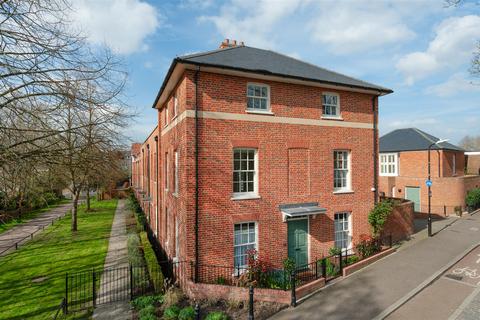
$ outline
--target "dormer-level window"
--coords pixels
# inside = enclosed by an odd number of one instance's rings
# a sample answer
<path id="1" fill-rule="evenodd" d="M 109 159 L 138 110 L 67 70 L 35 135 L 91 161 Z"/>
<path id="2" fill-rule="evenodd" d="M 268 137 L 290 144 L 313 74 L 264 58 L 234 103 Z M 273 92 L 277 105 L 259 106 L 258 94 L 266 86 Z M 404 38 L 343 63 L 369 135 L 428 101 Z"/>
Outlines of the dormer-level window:
<path id="1" fill-rule="evenodd" d="M 261 84 L 247 84 L 247 110 L 268 112 L 269 110 L 270 112 L 269 86 Z"/>
<path id="2" fill-rule="evenodd" d="M 331 118 L 340 118 L 340 106 L 339 97 L 337 94 L 331 93 L 323 93 L 322 98 L 322 117 Z"/>
<path id="3" fill-rule="evenodd" d="M 398 157 L 397 153 L 383 153 L 385 154 L 380 154 L 380 176 L 397 176 L 398 174 Z"/>

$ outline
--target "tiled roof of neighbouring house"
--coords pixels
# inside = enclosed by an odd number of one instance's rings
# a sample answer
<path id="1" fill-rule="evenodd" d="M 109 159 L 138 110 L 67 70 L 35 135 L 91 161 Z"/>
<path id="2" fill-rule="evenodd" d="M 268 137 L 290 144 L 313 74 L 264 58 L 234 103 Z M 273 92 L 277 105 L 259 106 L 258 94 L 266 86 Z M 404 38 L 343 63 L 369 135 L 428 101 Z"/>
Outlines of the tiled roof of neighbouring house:
<path id="1" fill-rule="evenodd" d="M 214 67 L 227 68 L 236 70 L 298 79 L 301 80 L 320 82 L 327 84 L 339 85 L 351 87 L 378 91 L 384 94 L 392 93 L 392 90 L 319 67 L 273 51 L 240 45 L 206 52 L 177 57 L 175 61 Z"/>
<path id="2" fill-rule="evenodd" d="M 397 129 L 385 135 L 380 138 L 380 153 L 389 152 L 414 151 L 424 150 L 428 150 L 428 147 L 440 139 L 416 128 L 407 128 L 403 129 Z M 438 145 L 433 145 L 431 149 L 434 150 L 447 150 L 464 151 L 461 147 L 445 142 Z"/>

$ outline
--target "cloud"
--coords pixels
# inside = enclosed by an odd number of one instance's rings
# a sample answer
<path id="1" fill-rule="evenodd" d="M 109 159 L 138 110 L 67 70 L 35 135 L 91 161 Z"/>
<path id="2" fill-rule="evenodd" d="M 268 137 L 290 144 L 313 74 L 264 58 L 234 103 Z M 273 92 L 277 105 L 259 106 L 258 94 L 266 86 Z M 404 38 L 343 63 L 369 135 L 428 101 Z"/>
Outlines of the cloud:
<path id="1" fill-rule="evenodd" d="M 342 2 L 322 2 L 319 9 L 319 14 L 310 24 L 313 40 L 322 43 L 329 51 L 340 54 L 346 54 L 367 51 L 390 44 L 394 44 L 412 39 L 416 34 L 406 25 L 402 16 L 403 11 L 396 7 L 402 2 L 393 2 L 393 3 L 373 1 L 344 1 Z"/>
<path id="2" fill-rule="evenodd" d="M 212 22 L 223 37 L 243 41 L 248 45 L 266 48 L 271 48 L 274 46 L 273 35 L 275 25 L 284 18 L 293 14 L 306 1 L 296 0 L 285 0 L 281 1 L 269 0 L 232 0 L 221 7 L 219 15 L 213 16 L 200 16 L 199 22 Z"/>
<path id="3" fill-rule="evenodd" d="M 480 36 L 480 16 L 476 15 L 468 15 L 461 17 L 454 17 L 446 19 L 439 24 L 435 29 L 435 37 L 429 44 L 427 50 L 410 53 L 400 58 L 395 67 L 404 75 L 407 84 L 412 85 L 417 81 L 442 70 L 455 68 L 470 61 L 476 42 Z"/>
<path id="4" fill-rule="evenodd" d="M 145 42 L 146 37 L 154 33 L 160 24 L 161 17 L 153 6 L 141 0 L 105 0 L 101 1 L 91 0 L 76 0 L 72 2 L 74 11 L 71 17 L 75 25 L 85 33 L 88 42 L 94 45 L 105 45 L 117 54 L 129 54 L 140 51 L 147 50 L 148 46 Z"/>
<path id="5" fill-rule="evenodd" d="M 426 88 L 425 92 L 428 94 L 432 94 L 440 97 L 444 97 L 453 96 L 457 94 L 468 92 L 480 92 L 480 84 L 474 84 L 471 80 L 467 79 L 463 73 L 457 73 L 452 75 L 448 80 L 442 83 L 428 87 Z"/>
<path id="6" fill-rule="evenodd" d="M 429 125 L 438 123 L 437 119 L 433 118 L 419 118 L 415 119 L 409 119 L 397 120 L 390 122 L 387 126 L 392 128 L 413 127 L 421 125 Z"/>

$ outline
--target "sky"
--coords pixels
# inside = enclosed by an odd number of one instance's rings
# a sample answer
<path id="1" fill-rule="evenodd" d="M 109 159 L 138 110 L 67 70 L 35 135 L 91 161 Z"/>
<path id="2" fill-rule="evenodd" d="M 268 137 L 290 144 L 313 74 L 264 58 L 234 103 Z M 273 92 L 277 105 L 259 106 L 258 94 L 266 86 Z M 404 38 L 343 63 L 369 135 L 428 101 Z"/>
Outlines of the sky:
<path id="1" fill-rule="evenodd" d="M 316 65 L 393 89 L 394 93 L 380 98 L 380 112 L 379 124 L 381 136 L 397 128 L 416 127 L 440 138 L 448 138 L 454 144 L 466 135 L 480 135 L 480 78 L 472 78 L 469 69 L 475 47 L 480 39 L 480 3 L 475 0 L 467 1 L 456 7 L 447 7 L 442 0 L 408 1 L 352 0 L 348 1 L 278 0 L 191 0 L 169 1 L 137 0 L 75 0 L 71 21 L 82 28 L 90 45 L 108 47 L 121 59 L 129 75 L 124 99 L 139 115 L 126 132 L 132 140 L 143 142 L 156 123 L 156 113 L 152 105 L 172 60 L 175 56 L 216 49 L 224 38 L 242 41 L 249 46 L 273 50 Z"/>

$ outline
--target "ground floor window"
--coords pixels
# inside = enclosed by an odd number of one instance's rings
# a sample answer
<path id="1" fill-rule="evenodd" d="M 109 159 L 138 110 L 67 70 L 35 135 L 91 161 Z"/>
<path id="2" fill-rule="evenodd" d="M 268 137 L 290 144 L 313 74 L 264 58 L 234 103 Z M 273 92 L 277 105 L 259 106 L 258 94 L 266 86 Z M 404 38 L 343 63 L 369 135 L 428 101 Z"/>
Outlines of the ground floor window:
<path id="1" fill-rule="evenodd" d="M 351 236 L 351 232 L 350 213 L 346 212 L 341 213 L 336 213 L 334 217 L 335 241 L 335 247 L 343 250 L 341 251 L 346 251 L 350 249 L 352 245 Z"/>
<path id="2" fill-rule="evenodd" d="M 246 223 L 234 224 L 234 267 L 246 267 L 248 263 L 247 258 L 247 251 L 251 249 L 257 249 L 257 245 L 256 226 L 255 222 L 250 222 Z"/>

